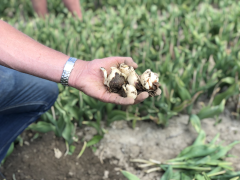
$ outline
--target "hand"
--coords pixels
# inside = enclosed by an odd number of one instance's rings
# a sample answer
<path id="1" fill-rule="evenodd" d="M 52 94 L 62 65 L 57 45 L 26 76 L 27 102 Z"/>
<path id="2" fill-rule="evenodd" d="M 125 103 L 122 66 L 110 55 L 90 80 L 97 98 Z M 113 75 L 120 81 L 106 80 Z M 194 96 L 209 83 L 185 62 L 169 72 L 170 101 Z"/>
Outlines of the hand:
<path id="1" fill-rule="evenodd" d="M 137 64 L 129 57 L 108 57 L 110 58 L 97 59 L 90 61 L 83 61 L 86 63 L 81 63 L 81 66 L 85 66 L 80 68 L 83 69 L 77 73 L 75 78 L 73 80 L 73 87 L 74 87 L 80 90 L 85 93 L 85 94 L 104 102 L 118 104 L 123 105 L 127 105 L 139 103 L 141 102 L 148 97 L 148 93 L 146 92 L 140 93 L 134 101 L 134 99 L 129 97 L 127 98 L 121 97 L 119 94 L 115 93 L 111 93 L 109 92 L 104 84 L 104 78 L 103 73 L 100 69 L 100 67 L 104 67 L 107 70 L 108 74 L 111 72 L 111 67 L 117 67 L 119 64 L 124 63 L 135 68 L 137 68 Z M 75 68 L 75 74 L 78 68 L 73 67 Z"/>

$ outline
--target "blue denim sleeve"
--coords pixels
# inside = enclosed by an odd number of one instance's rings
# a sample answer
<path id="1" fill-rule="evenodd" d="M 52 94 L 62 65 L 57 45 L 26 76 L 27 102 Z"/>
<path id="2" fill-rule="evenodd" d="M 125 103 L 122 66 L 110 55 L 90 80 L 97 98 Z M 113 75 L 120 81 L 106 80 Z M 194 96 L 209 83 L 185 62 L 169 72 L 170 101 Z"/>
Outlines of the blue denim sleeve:
<path id="1" fill-rule="evenodd" d="M 19 72 L 15 70 L 0 66 L 0 162 L 2 161 L 6 154 L 9 147 L 19 134 L 23 132 L 26 127 L 35 121 L 45 112 L 49 110 L 56 100 L 58 95 L 58 88 L 56 83 L 27 74 Z"/>

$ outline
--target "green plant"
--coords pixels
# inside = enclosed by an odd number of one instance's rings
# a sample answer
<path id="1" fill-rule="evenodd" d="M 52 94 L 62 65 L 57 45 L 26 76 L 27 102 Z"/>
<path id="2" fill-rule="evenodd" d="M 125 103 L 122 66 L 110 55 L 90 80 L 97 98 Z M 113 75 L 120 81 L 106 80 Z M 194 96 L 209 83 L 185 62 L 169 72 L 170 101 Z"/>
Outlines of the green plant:
<path id="1" fill-rule="evenodd" d="M 142 164 L 137 166 L 141 168 L 152 167 L 152 168 L 145 171 L 147 173 L 158 170 L 166 171 L 165 172 L 161 179 L 175 179 L 175 180 L 184 178 L 185 179 L 201 179 L 205 180 L 212 179 L 227 179 L 235 177 L 240 176 L 240 172 L 233 172 L 233 168 L 230 163 L 223 160 L 227 155 L 227 152 L 236 144 L 240 143 L 240 141 L 233 142 L 233 143 L 226 146 L 216 144 L 216 141 L 219 136 L 219 134 L 208 144 L 205 143 L 206 136 L 204 131 L 200 129 L 198 137 L 192 145 L 187 147 L 183 150 L 180 153 L 176 158 L 169 160 L 165 162 L 161 162 L 153 160 L 148 161 L 139 159 L 132 160 L 132 162 L 137 162 Z"/>

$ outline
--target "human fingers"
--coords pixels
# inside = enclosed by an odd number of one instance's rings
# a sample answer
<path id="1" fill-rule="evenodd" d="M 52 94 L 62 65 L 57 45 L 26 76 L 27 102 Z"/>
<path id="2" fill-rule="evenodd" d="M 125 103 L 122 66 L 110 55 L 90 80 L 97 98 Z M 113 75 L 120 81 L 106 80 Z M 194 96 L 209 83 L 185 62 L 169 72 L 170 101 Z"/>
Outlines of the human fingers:
<path id="1" fill-rule="evenodd" d="M 122 97 L 117 94 L 113 94 L 115 95 L 112 95 L 109 99 L 110 102 L 115 104 L 122 105 L 133 105 L 134 103 L 134 99 L 129 97 Z"/>
<path id="2" fill-rule="evenodd" d="M 116 104 L 121 105 L 130 105 L 134 104 L 134 99 L 129 97 L 125 98 L 126 97 L 121 97 L 120 95 L 116 93 L 112 93 L 106 92 L 102 97 L 100 100 L 103 100 L 104 102 Z"/>
<path id="3" fill-rule="evenodd" d="M 143 92 L 139 94 L 135 100 L 135 103 L 133 104 L 137 104 L 143 101 L 147 98 L 149 97 L 149 96 L 148 92 Z"/>

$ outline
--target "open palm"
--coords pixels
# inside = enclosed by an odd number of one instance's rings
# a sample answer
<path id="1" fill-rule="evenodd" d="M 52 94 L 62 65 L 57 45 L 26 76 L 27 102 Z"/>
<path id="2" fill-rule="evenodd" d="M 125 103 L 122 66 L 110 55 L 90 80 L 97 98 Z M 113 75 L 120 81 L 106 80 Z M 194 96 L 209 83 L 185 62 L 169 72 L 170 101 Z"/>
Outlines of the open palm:
<path id="1" fill-rule="evenodd" d="M 76 85 L 78 89 L 84 92 L 85 94 L 97 99 L 102 100 L 100 101 L 111 103 L 123 105 L 128 105 L 138 103 L 142 101 L 148 97 L 148 93 L 144 92 L 138 95 L 138 96 L 135 100 L 132 98 L 124 98 L 122 97 L 116 93 L 109 93 L 106 87 L 103 83 L 104 81 L 104 77 L 102 72 L 99 67 L 103 67 L 107 70 L 108 74 L 111 72 L 111 67 L 117 67 L 119 64 L 124 63 L 137 69 L 137 65 L 131 58 L 127 57 L 110 57 L 108 58 L 100 59 L 96 59 L 92 61 L 87 62 L 81 73 L 78 77 L 76 81 Z"/>

